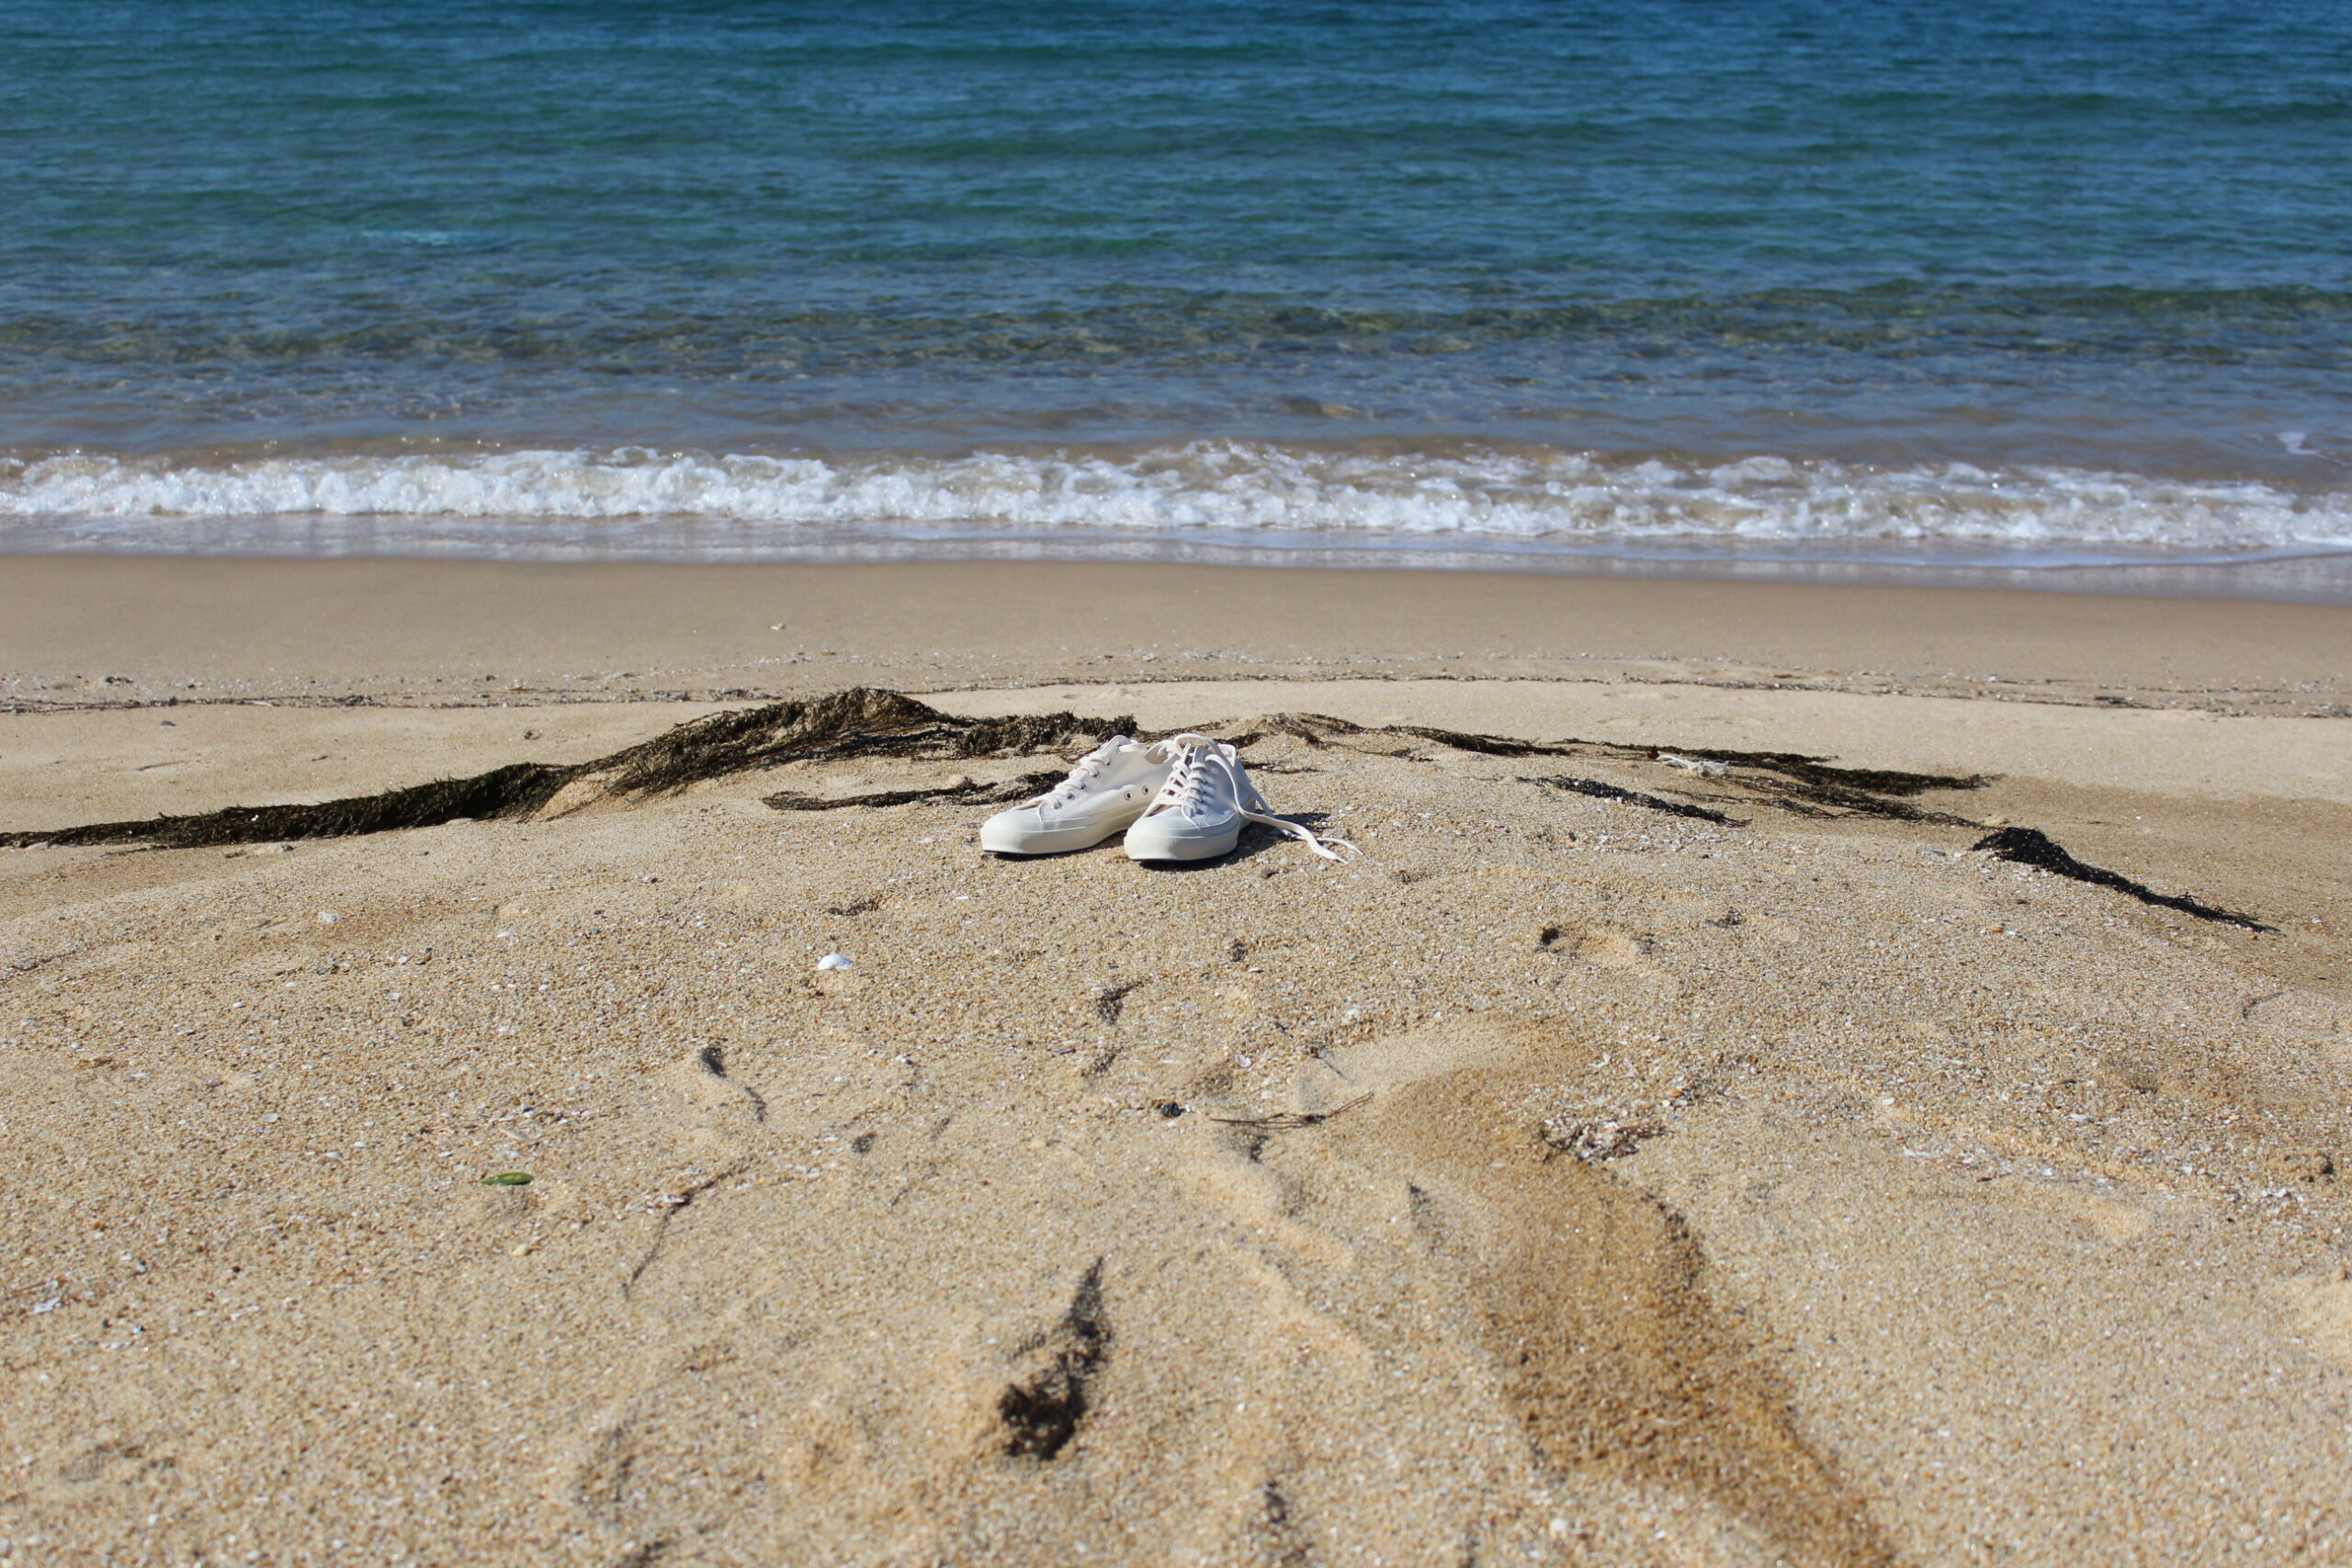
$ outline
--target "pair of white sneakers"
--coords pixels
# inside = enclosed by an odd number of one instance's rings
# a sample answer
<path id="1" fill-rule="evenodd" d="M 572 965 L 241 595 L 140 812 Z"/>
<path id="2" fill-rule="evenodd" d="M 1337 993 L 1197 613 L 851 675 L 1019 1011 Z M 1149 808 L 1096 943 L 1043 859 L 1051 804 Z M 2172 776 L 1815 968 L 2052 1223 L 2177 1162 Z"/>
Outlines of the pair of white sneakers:
<path id="1" fill-rule="evenodd" d="M 1064 782 L 1044 795 L 990 817 L 980 828 L 979 846 L 991 853 L 1034 855 L 1085 849 L 1124 831 L 1125 853 L 1136 861 L 1200 861 L 1232 852 L 1246 823 L 1258 822 L 1298 839 L 1322 858 L 1338 861 L 1355 847 L 1272 815 L 1233 747 L 1199 734 L 1182 733 L 1150 744 L 1116 735 L 1080 760 Z"/>

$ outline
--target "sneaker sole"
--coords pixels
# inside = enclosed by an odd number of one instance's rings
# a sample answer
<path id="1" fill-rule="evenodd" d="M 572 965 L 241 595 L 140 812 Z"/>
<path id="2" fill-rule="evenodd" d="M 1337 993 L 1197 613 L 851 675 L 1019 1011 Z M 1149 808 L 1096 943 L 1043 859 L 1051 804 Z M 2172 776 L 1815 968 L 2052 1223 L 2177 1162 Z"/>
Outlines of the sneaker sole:
<path id="1" fill-rule="evenodd" d="M 1078 829 L 1048 834 L 1008 835 L 991 835 L 983 829 L 979 845 L 983 852 L 999 854 L 1036 855 L 1069 852 L 1095 846 L 1124 831 L 1126 825 L 1122 824 L 1101 829 Z"/>
<path id="2" fill-rule="evenodd" d="M 1128 858 L 1137 861 L 1173 861 L 1185 862 L 1213 859 L 1231 852 L 1238 845 L 1240 829 L 1237 827 L 1231 833 L 1210 839 L 1180 839 L 1139 847 L 1131 838 L 1125 849 Z"/>

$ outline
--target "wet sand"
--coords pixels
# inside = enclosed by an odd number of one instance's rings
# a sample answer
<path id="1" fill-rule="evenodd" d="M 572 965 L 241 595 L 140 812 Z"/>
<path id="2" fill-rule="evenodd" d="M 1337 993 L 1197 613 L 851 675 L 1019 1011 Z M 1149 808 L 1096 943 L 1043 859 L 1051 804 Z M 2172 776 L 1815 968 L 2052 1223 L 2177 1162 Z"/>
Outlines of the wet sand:
<path id="1" fill-rule="evenodd" d="M 2218 711 L 2344 712 L 2352 609 L 2239 600 L 1438 572 L 1326 571 L 1106 564 L 668 567 L 54 557 L 9 558 L 0 575 L 0 699 L 18 706 L 125 700 L 499 701 L 779 696 L 865 682 L 910 690 L 1072 679 L 1333 676 L 1683 680 L 1873 691 L 2199 702 Z"/>
<path id="2" fill-rule="evenodd" d="M 641 790 L 590 767 L 532 814 L 342 838 L 0 851 L 0 1123 L 15 1154 L 0 1310 L 0 1557 L 27 1562 L 2331 1562 L 2352 1557 L 2351 1000 L 2344 985 L 2352 817 L 2348 611 L 2214 601 L 1117 568 L 597 569 L 43 560 L 0 573 L 0 830 L 333 799 L 528 762 L 587 764 L 701 717 L 866 684 L 913 692 L 948 718 L 1069 713 L 1237 736 L 1272 803 L 1363 847 L 1340 867 L 1269 833 L 1221 863 L 1166 872 L 1102 850 L 1027 863 L 979 857 L 967 799 L 816 811 L 767 805 L 1012 779 L 1075 753 L 845 750 Z M 2030 826 L 2084 862 L 2239 924 L 1971 851 L 1990 832 Z"/>

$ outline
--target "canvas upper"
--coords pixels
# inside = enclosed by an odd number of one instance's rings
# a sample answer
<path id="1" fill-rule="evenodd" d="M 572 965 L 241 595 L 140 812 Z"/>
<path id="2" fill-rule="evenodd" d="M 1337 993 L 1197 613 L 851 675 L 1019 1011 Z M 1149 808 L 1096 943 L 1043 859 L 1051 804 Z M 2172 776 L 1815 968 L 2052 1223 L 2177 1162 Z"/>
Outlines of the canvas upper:
<path id="1" fill-rule="evenodd" d="M 1148 807 L 1173 766 L 1182 737 L 1147 745 L 1124 735 L 1113 737 L 1080 759 L 1065 780 L 1046 794 L 990 817 L 980 829 L 980 847 L 989 852 L 1018 854 L 1052 853 L 1088 847 L 1125 829 Z"/>

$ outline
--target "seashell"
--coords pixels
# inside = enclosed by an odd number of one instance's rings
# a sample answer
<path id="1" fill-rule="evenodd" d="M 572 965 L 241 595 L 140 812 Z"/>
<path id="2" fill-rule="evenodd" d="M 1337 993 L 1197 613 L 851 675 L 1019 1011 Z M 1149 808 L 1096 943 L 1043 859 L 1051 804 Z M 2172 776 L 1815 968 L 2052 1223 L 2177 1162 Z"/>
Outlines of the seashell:
<path id="1" fill-rule="evenodd" d="M 815 967 L 820 971 L 846 971 L 853 967 L 853 961 L 845 955 L 838 953 L 832 953 L 825 955 L 817 961 Z"/>
<path id="2" fill-rule="evenodd" d="M 1726 775 L 1731 771 L 1728 764 L 1716 760 L 1690 757 L 1660 750 L 1656 755 L 1656 760 L 1669 766 L 1702 776 L 1710 777 Z"/>

